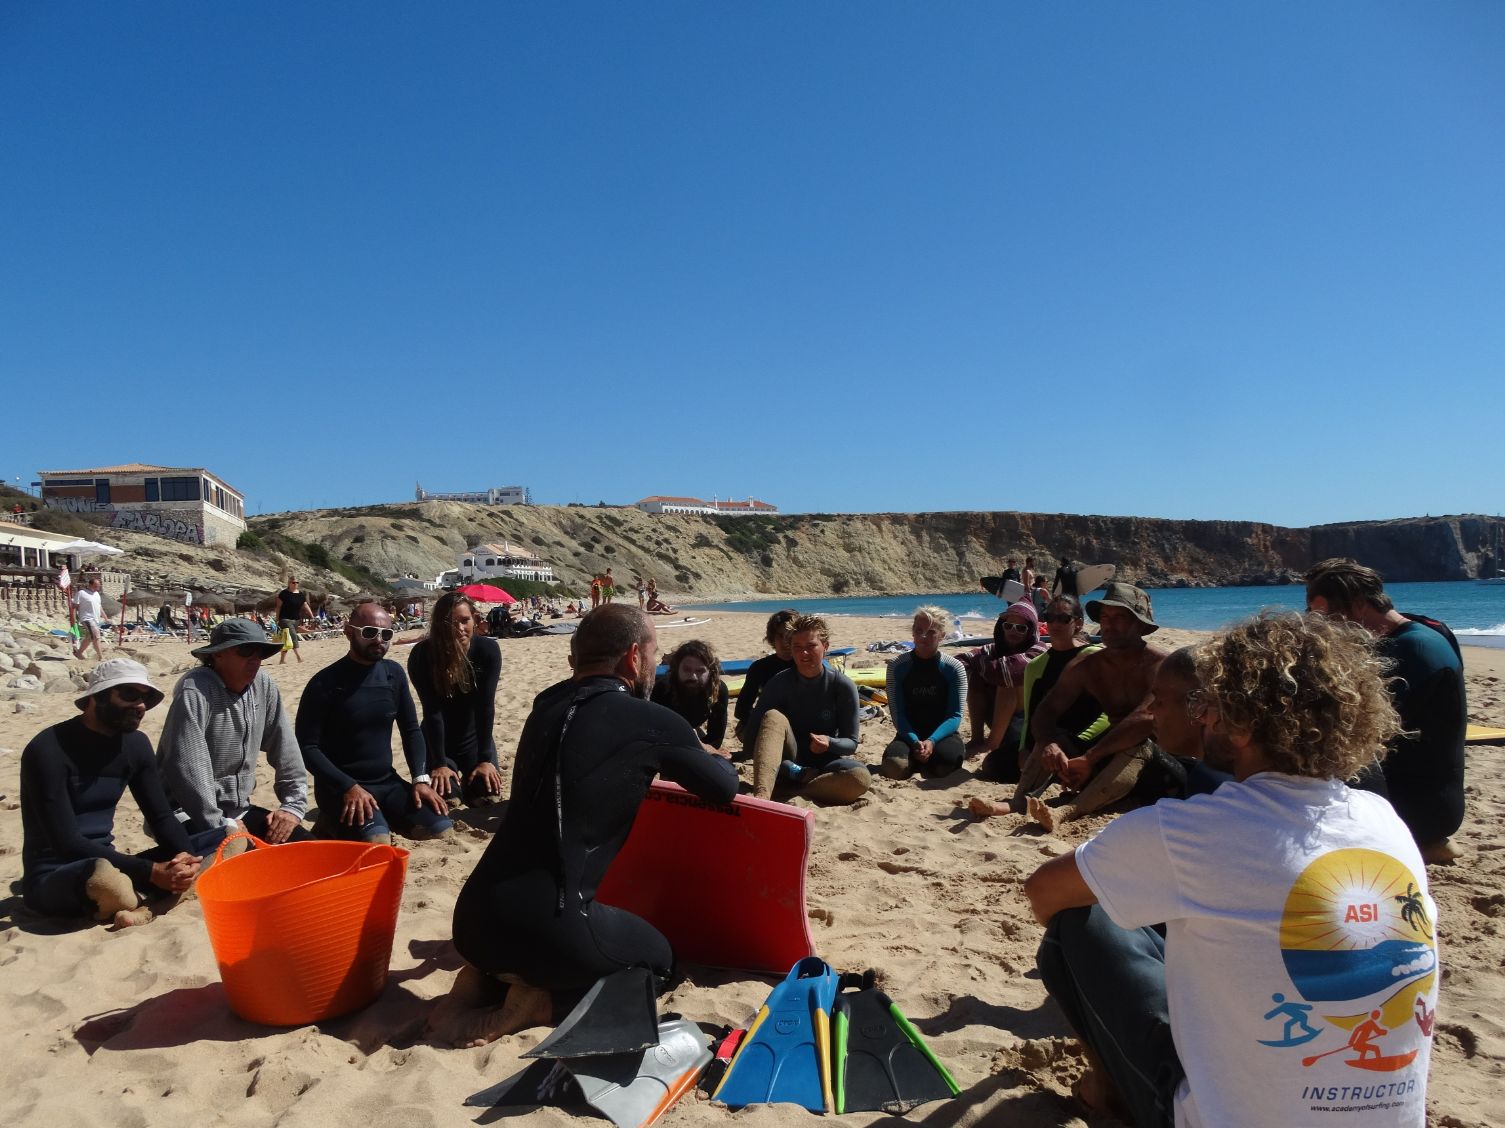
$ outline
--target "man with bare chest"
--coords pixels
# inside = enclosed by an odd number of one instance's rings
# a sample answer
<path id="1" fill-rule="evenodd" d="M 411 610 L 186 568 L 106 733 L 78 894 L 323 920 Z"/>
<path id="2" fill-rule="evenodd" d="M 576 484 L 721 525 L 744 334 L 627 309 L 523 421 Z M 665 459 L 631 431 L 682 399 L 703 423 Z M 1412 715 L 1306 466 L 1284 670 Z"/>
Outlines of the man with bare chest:
<path id="1" fill-rule="evenodd" d="M 1133 585 L 1117 582 L 1108 584 L 1103 598 L 1086 602 L 1087 614 L 1098 623 L 1103 648 L 1073 661 L 1034 712 L 1030 726 L 1035 745 L 1030 758 L 1042 771 L 1057 778 L 1064 787 L 1078 792 L 1074 800 L 1063 807 L 1048 807 L 1039 791 L 1027 798 L 1028 815 L 1047 828 L 1095 812 L 1126 797 L 1154 752 L 1150 744 L 1154 723 L 1150 705 L 1154 675 L 1167 652 L 1146 642 L 1146 637 L 1157 629 L 1149 595 Z M 1059 727 L 1059 720 L 1083 694 L 1097 700 L 1112 725 L 1088 750 L 1080 750 L 1073 736 Z M 1005 813 L 996 804 L 973 800 L 974 815 Z M 1026 776 L 1035 765 L 1025 764 Z"/>

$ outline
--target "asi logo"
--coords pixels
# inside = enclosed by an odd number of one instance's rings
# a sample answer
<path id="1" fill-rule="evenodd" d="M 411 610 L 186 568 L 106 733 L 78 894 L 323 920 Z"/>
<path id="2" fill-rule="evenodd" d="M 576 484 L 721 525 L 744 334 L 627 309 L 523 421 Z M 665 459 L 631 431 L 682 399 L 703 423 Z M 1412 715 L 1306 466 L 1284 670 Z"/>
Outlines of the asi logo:
<path id="1" fill-rule="evenodd" d="M 1352 1053 L 1343 1062 L 1351 1067 L 1382 1072 L 1402 1069 L 1413 1060 L 1432 1023 L 1429 1002 L 1436 990 L 1436 943 L 1432 904 L 1414 875 L 1395 858 L 1371 849 L 1345 849 L 1325 854 L 1307 866 L 1294 884 L 1283 909 L 1280 936 L 1283 964 L 1302 1001 L 1287 1001 L 1282 994 L 1271 997 L 1277 1006 L 1264 1018 L 1284 1022 L 1284 1037 L 1262 1043 L 1276 1048 L 1300 1045 L 1316 1039 L 1324 1030 L 1310 1023 L 1315 1009 L 1327 1023 L 1343 1032 L 1344 1043 L 1302 1059 L 1306 1067 L 1329 1055 Z"/>

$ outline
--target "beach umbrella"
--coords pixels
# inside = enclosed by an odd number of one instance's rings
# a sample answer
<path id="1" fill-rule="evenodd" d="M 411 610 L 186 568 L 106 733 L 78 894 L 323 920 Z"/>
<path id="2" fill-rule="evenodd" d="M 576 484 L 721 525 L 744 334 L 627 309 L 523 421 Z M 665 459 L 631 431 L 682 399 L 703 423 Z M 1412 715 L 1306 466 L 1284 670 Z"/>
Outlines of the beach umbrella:
<path id="1" fill-rule="evenodd" d="M 193 605 L 204 607 L 217 611 L 226 611 L 234 609 L 231 600 L 217 593 L 208 591 L 193 591 Z"/>
<path id="2" fill-rule="evenodd" d="M 457 589 L 462 593 L 479 602 L 510 604 L 516 602 L 515 598 L 503 590 L 492 585 L 482 584 L 470 584 Z"/>
<path id="3" fill-rule="evenodd" d="M 55 555 L 76 555 L 82 560 L 119 556 L 124 554 L 121 549 L 98 542 L 82 539 L 77 539 L 48 551 Z"/>
<path id="4" fill-rule="evenodd" d="M 276 594 L 248 588 L 239 590 L 231 596 L 233 605 L 236 610 L 252 610 L 261 609 L 264 604 L 269 611 L 275 602 Z"/>

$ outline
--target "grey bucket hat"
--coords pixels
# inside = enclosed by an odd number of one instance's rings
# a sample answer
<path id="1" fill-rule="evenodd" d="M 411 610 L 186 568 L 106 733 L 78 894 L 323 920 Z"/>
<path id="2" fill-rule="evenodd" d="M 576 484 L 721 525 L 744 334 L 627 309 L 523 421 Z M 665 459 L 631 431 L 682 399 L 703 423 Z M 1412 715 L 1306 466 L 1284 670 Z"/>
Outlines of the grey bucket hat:
<path id="1" fill-rule="evenodd" d="M 247 644 L 257 644 L 264 648 L 264 657 L 269 657 L 280 652 L 282 648 L 280 643 L 272 642 L 268 637 L 265 629 L 253 621 L 243 618 L 227 618 L 212 628 L 209 643 L 190 652 L 194 657 L 206 658 L 215 653 Z"/>
<path id="2" fill-rule="evenodd" d="M 111 658 L 97 664 L 89 674 L 85 692 L 74 700 L 78 708 L 83 708 L 87 699 L 121 685 L 132 685 L 141 687 L 148 691 L 146 702 L 148 710 L 153 708 L 163 700 L 165 694 L 151 682 L 149 673 L 145 666 L 129 658 Z"/>
<path id="3" fill-rule="evenodd" d="M 1150 596 L 1140 588 L 1121 582 L 1111 582 L 1106 585 L 1103 598 L 1088 601 L 1084 607 L 1092 621 L 1099 621 L 1102 606 L 1123 608 L 1132 614 L 1153 633 L 1159 626 L 1154 620 Z"/>

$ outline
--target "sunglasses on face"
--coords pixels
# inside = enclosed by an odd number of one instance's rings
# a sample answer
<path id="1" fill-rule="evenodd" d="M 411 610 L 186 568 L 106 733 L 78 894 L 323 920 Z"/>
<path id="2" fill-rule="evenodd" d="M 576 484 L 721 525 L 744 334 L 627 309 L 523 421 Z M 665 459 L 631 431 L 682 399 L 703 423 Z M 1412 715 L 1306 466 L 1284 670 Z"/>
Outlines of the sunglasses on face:
<path id="1" fill-rule="evenodd" d="M 134 704 L 141 703 L 149 699 L 151 691 L 138 687 L 127 686 L 123 687 L 115 687 L 113 692 L 118 700 L 126 704 Z"/>
<path id="2" fill-rule="evenodd" d="M 1004 631 L 1026 632 L 1030 629 L 1028 624 L 1012 622 L 1004 622 L 1003 627 Z"/>
<path id="3" fill-rule="evenodd" d="M 1070 624 L 1075 621 L 1073 616 L 1065 614 L 1047 615 L 1045 619 L 1048 624 L 1057 625 L 1065 625 Z"/>
<path id="4" fill-rule="evenodd" d="M 235 654 L 241 658 L 262 657 L 265 653 L 265 648 L 260 645 L 252 643 L 239 645 L 235 649 Z"/>
<path id="5" fill-rule="evenodd" d="M 370 625 L 358 627 L 359 634 L 362 639 L 371 640 L 380 637 L 381 641 L 390 641 L 394 635 L 394 628 L 380 628 Z"/>

